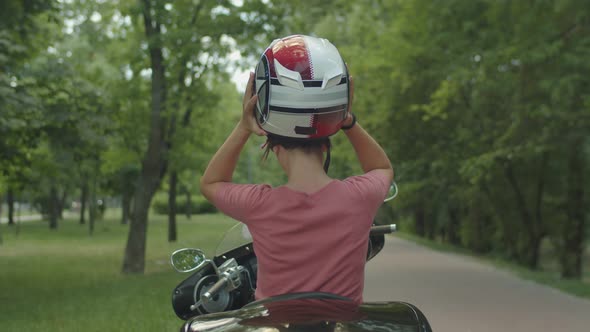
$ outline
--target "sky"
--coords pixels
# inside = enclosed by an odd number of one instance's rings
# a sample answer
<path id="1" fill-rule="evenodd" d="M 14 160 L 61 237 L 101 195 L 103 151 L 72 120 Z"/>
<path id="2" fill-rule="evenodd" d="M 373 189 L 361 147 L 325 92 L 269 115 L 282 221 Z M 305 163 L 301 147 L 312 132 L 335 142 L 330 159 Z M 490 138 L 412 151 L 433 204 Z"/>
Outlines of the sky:
<path id="1" fill-rule="evenodd" d="M 239 68 L 229 69 L 232 73 L 231 78 L 232 82 L 237 86 L 238 91 L 243 92 L 247 84 L 249 77 L 249 72 L 254 70 L 255 64 L 253 64 L 252 68 L 248 69 L 243 69 Z M 235 51 L 230 54 L 229 59 L 238 61 L 241 57 L 240 52 Z"/>

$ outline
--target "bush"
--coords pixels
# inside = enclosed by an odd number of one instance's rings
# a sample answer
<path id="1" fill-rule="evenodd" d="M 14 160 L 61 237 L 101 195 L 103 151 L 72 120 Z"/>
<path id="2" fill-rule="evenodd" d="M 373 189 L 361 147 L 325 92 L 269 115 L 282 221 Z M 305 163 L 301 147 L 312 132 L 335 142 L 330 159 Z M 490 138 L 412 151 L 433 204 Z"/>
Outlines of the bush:
<path id="1" fill-rule="evenodd" d="M 212 213 L 217 212 L 217 209 L 208 201 L 203 197 L 201 196 L 195 196 L 191 201 L 189 206 L 186 197 L 182 197 L 177 198 L 176 203 L 176 210 L 177 214 L 188 214 L 190 211 L 190 214 L 199 214 Z M 157 195 L 154 199 L 152 206 L 153 209 L 156 214 L 162 214 L 166 215 L 169 211 L 168 200 L 167 195 Z"/>

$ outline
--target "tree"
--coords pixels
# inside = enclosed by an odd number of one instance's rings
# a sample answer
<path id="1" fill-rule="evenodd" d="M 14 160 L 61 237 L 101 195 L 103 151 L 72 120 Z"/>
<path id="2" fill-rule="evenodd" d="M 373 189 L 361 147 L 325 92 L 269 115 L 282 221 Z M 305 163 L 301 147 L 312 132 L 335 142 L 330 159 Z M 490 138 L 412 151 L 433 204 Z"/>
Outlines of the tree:
<path id="1" fill-rule="evenodd" d="M 430 1 L 362 1 L 354 4 L 349 12 L 329 14 L 318 26 L 323 35 L 344 47 L 340 48 L 355 79 L 355 110 L 378 137 L 394 160 L 397 178 L 401 183 L 403 194 L 395 206 L 414 216 L 414 227 L 419 234 L 436 239 L 438 233 L 453 242 L 462 244 L 480 252 L 499 251 L 531 268 L 538 268 L 540 242 L 549 232 L 563 255 L 561 261 L 571 271 L 577 271 L 584 246 L 585 210 L 582 203 L 588 201 L 581 183 L 586 182 L 587 164 L 588 127 L 587 106 L 588 66 L 583 54 L 589 54 L 587 31 L 588 14 L 576 1 L 534 1 L 529 3 L 486 1 L 447 1 L 444 6 Z M 548 216 L 561 227 L 549 226 Z M 565 182 L 555 174 L 569 174 Z M 564 276 L 580 273 L 563 271 Z"/>
<path id="2" fill-rule="evenodd" d="M 142 273 L 144 269 L 145 246 L 148 212 L 151 200 L 166 173 L 169 166 L 166 156 L 170 145 L 170 125 L 175 122 L 174 111 L 170 105 L 176 101 L 169 100 L 170 88 L 179 82 L 183 82 L 193 88 L 207 88 L 206 80 L 196 85 L 189 83 L 196 79 L 200 80 L 205 70 L 210 70 L 213 65 L 223 65 L 218 61 L 231 50 L 231 40 L 241 41 L 265 32 L 263 26 L 268 23 L 260 21 L 255 14 L 257 10 L 267 8 L 258 1 L 247 1 L 239 7 L 230 1 L 200 2 L 185 1 L 172 3 L 144 0 L 139 3 L 143 20 L 151 71 L 151 121 L 147 149 L 142 160 L 141 173 L 134 198 L 133 215 L 123 265 L 123 273 Z M 188 29 L 184 26 L 178 26 L 183 22 L 195 23 Z M 180 49 L 180 45 L 191 46 Z M 182 51 L 190 52 L 184 56 Z M 169 81 L 166 77 L 171 77 L 173 81 Z"/>
<path id="3" fill-rule="evenodd" d="M 0 3 L 0 138 L 0 173 L 7 177 L 13 192 L 18 186 L 16 179 L 20 179 L 20 170 L 29 163 L 29 152 L 38 144 L 39 128 L 44 124 L 40 114 L 39 101 L 28 89 L 35 84 L 34 78 L 27 75 L 23 70 L 26 66 L 26 61 L 32 58 L 47 45 L 48 41 L 43 38 L 46 29 L 50 23 L 46 23 L 47 19 L 53 19 L 55 8 L 51 1 L 40 0 L 24 1 L 11 0 Z"/>

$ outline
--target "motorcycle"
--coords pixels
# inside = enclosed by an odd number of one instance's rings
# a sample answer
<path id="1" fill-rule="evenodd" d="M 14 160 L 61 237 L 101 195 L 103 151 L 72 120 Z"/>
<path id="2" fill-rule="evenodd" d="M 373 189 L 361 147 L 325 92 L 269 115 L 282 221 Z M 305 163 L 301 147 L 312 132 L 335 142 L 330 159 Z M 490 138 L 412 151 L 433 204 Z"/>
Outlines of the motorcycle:
<path id="1" fill-rule="evenodd" d="M 245 224 L 237 223 L 224 234 L 213 257 L 209 259 L 200 249 L 186 248 L 175 251 L 171 256 L 171 264 L 179 272 L 192 272 L 192 274 L 177 285 L 172 292 L 172 307 L 177 316 L 185 322 L 181 328 L 183 332 L 211 331 L 403 331 L 432 332 L 425 315 L 415 306 L 409 303 L 397 301 L 381 302 L 365 302 L 359 305 L 347 298 L 334 294 L 319 292 L 310 292 L 286 294 L 258 300 L 253 299 L 257 280 L 257 260 L 250 234 Z M 385 242 L 385 234 L 396 231 L 396 225 L 372 226 L 369 237 L 367 255 L 368 262 L 381 251 Z M 391 185 L 394 192 L 385 202 L 395 197 L 398 188 Z"/>

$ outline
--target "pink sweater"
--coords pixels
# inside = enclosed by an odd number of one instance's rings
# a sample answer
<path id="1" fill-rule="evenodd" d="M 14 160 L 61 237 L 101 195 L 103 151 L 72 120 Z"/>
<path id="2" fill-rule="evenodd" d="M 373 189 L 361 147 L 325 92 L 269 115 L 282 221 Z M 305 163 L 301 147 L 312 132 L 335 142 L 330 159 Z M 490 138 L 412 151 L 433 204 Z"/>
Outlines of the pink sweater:
<path id="1" fill-rule="evenodd" d="M 254 247 L 258 260 L 258 281 L 255 295 L 257 299 L 288 293 L 312 291 L 329 292 L 350 298 L 358 303 L 362 302 L 362 296 L 364 280 L 364 268 L 368 245 L 368 234 L 376 212 L 386 195 L 389 187 L 388 179 L 379 172 L 373 171 L 360 176 L 353 176 L 341 181 L 334 180 L 315 193 L 309 194 L 292 190 L 284 186 L 273 188 L 267 185 L 248 185 L 225 183 L 221 185 L 215 195 L 213 203 L 221 211 L 229 216 L 246 224 L 253 238 Z"/>

